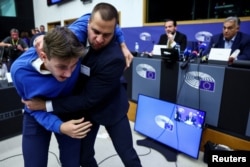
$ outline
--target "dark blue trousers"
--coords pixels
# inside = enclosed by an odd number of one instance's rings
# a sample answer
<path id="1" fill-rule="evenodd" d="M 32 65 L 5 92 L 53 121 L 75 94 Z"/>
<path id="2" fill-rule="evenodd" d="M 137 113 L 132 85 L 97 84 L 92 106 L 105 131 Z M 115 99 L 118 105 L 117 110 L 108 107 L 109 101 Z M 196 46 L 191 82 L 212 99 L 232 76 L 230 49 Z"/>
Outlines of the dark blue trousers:
<path id="1" fill-rule="evenodd" d="M 121 120 L 114 124 L 110 125 L 106 125 L 105 127 L 111 139 L 115 149 L 122 161 L 125 167 L 141 167 L 141 164 L 138 156 L 133 146 L 132 134 L 129 122 L 127 116 L 124 116 Z M 87 135 L 87 137 L 83 138 L 81 148 L 82 146 L 81 153 L 81 166 L 84 167 L 98 167 L 97 163 L 94 157 L 95 154 L 94 145 L 99 127 L 99 124 L 92 122 L 93 126 L 92 125 L 91 130 Z M 98 150 L 96 151 L 100 151 L 102 150 Z"/>
<path id="2" fill-rule="evenodd" d="M 27 113 L 24 113 L 23 122 L 23 130 L 22 147 L 24 162 L 24 167 L 47 167 L 48 159 L 48 155 L 51 136 L 52 133 L 44 128 L 39 124 L 38 124 L 34 118 Z M 79 167 L 80 165 L 80 145 L 81 143 L 79 139 L 74 139 L 65 135 L 59 134 L 55 134 L 58 143 L 59 151 L 59 158 L 61 162 L 61 166 L 64 167 Z"/>

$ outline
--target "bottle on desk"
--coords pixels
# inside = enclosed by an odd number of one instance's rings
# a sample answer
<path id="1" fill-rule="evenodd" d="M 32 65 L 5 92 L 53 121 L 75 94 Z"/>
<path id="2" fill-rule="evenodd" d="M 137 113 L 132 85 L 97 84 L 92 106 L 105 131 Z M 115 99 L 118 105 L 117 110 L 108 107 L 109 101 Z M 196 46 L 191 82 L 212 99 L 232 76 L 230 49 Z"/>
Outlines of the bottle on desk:
<path id="1" fill-rule="evenodd" d="M 135 42 L 135 52 L 137 52 L 138 54 L 139 50 L 139 43 L 137 42 Z"/>
<path id="2" fill-rule="evenodd" d="M 137 56 L 143 56 L 143 54 L 140 54 L 139 49 L 139 43 L 137 42 L 135 42 L 135 49 L 134 49 L 136 53 Z"/>

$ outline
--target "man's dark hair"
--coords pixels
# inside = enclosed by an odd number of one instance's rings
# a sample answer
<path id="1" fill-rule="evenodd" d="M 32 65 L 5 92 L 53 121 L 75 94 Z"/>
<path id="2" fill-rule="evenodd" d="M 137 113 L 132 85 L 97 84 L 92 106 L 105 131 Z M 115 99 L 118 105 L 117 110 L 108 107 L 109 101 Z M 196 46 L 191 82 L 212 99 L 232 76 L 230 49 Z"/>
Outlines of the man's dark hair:
<path id="1" fill-rule="evenodd" d="M 168 18 L 168 19 L 163 20 L 165 21 L 164 24 L 167 22 L 172 21 L 175 27 L 177 26 L 177 24 L 176 20 Z"/>
<path id="2" fill-rule="evenodd" d="M 19 35 L 19 33 L 18 29 L 14 28 L 13 27 L 10 31 L 10 33 L 18 33 Z"/>
<path id="3" fill-rule="evenodd" d="M 108 21 L 113 20 L 111 19 L 115 19 L 116 20 L 116 24 L 118 24 L 118 13 L 116 8 L 112 5 L 111 4 L 102 2 L 103 3 L 98 3 L 94 8 L 92 12 L 90 20 L 91 18 L 92 20 L 92 16 L 97 12 L 100 12 L 100 14 L 103 20 Z"/>
<path id="4" fill-rule="evenodd" d="M 50 59 L 53 57 L 56 57 L 61 59 L 80 58 L 84 53 L 84 47 L 72 31 L 66 27 L 56 27 L 47 32 L 45 36 L 44 37 L 43 50 L 47 55 L 49 60 Z"/>
<path id="5" fill-rule="evenodd" d="M 227 17 L 224 22 L 232 21 L 238 26 L 240 26 L 241 21 L 240 18 L 239 18 L 235 16 L 229 16 L 231 17 Z"/>

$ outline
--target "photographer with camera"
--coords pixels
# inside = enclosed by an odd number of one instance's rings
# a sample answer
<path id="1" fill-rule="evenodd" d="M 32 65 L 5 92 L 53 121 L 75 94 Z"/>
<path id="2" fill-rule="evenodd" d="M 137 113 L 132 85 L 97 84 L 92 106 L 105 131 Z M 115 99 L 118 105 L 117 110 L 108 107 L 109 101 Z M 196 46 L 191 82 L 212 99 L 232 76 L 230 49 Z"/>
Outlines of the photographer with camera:
<path id="1" fill-rule="evenodd" d="M 3 46 L 4 48 L 3 62 L 4 61 L 6 61 L 8 67 L 8 71 L 10 69 L 11 65 L 21 54 L 27 50 L 28 50 L 28 45 L 20 38 L 19 37 L 19 32 L 16 28 L 12 28 L 10 31 L 10 36 L 6 37 L 0 44 L 0 46 Z"/>

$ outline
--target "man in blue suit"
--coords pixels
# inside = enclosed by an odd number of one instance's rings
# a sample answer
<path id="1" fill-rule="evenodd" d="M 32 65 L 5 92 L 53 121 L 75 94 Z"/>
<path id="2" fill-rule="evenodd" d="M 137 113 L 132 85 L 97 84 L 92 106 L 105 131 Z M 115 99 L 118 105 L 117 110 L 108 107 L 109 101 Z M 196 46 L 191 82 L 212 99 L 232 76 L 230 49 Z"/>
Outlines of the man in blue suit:
<path id="1" fill-rule="evenodd" d="M 127 114 L 129 106 L 128 99 L 125 87 L 126 84 L 123 78 L 123 72 L 126 66 L 126 64 L 120 45 L 114 37 L 116 24 L 118 23 L 118 12 L 111 4 L 105 3 L 99 3 L 94 8 L 91 15 L 88 26 L 88 38 L 89 50 L 82 62 L 81 69 L 81 73 L 75 91 L 75 95 L 63 98 L 60 98 L 52 100 L 51 110 L 46 107 L 47 111 L 52 111 L 56 114 L 70 114 L 74 113 L 80 117 L 84 116 L 91 121 L 92 125 L 91 130 L 82 142 L 81 157 L 81 166 L 92 167 L 98 167 L 97 163 L 94 157 L 95 153 L 94 148 L 95 141 L 100 125 L 104 125 L 108 133 L 119 156 L 126 167 L 142 167 L 138 156 L 133 146 L 132 134 Z"/>
<path id="2" fill-rule="evenodd" d="M 229 17 L 225 19 L 223 26 L 223 32 L 212 37 L 208 47 L 204 55 L 209 53 L 212 47 L 213 48 L 231 48 L 231 54 L 237 49 L 241 50 L 237 58 L 239 60 L 250 60 L 250 36 L 247 34 L 243 33 L 239 31 L 240 27 L 240 19 L 237 17 Z M 234 60 L 231 56 L 229 60 L 230 62 Z"/>

